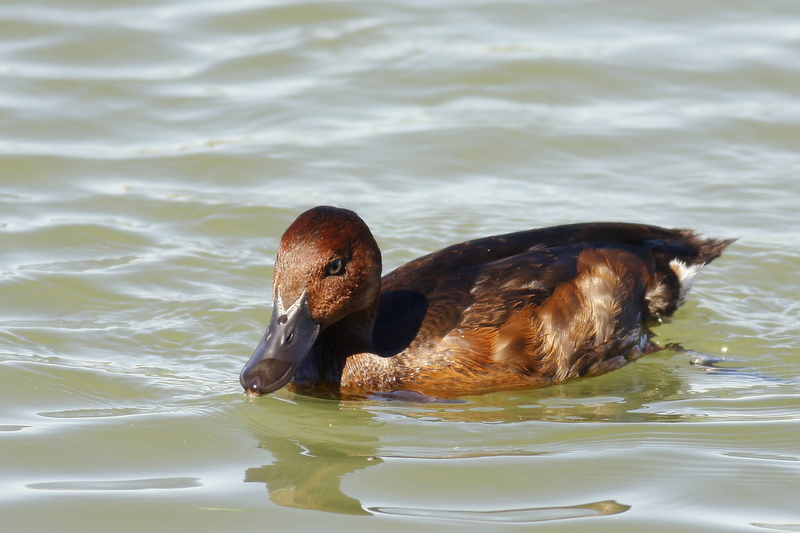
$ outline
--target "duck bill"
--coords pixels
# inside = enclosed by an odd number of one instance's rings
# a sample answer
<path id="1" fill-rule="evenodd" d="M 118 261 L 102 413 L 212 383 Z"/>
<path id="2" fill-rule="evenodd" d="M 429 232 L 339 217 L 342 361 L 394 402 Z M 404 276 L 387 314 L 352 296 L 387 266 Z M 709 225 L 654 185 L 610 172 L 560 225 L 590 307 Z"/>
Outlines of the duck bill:
<path id="1" fill-rule="evenodd" d="M 321 327 L 312 319 L 308 304 L 308 299 L 306 290 L 285 312 L 279 290 L 275 299 L 275 305 L 270 323 L 264 336 L 240 374 L 240 383 L 247 393 L 254 396 L 259 396 L 279 389 L 288 383 L 308 355 Z"/>

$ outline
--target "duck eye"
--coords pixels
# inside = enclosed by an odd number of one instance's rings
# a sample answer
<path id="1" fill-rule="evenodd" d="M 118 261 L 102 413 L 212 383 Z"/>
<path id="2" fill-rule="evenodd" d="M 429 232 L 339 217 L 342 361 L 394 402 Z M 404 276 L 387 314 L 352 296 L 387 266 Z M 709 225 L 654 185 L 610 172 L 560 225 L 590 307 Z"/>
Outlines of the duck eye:
<path id="1" fill-rule="evenodd" d="M 344 261 L 339 258 L 332 260 L 327 266 L 325 272 L 327 276 L 338 276 L 344 274 L 345 270 L 344 265 Z"/>

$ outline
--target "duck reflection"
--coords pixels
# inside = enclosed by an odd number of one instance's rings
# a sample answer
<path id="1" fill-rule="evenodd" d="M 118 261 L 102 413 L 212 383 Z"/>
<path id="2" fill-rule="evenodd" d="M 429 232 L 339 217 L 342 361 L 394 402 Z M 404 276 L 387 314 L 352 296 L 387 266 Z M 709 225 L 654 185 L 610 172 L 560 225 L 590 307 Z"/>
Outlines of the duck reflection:
<path id="1" fill-rule="evenodd" d="M 368 515 L 379 514 L 399 516 L 433 518 L 475 522 L 527 523 L 617 514 L 627 511 L 631 507 L 611 500 L 574 505 L 538 507 L 482 511 L 384 506 L 365 508 L 359 500 L 347 495 L 342 491 L 341 482 L 344 475 L 381 463 L 378 457 L 347 454 L 324 445 L 307 446 L 281 437 L 264 435 L 260 437 L 260 446 L 268 449 L 275 456 L 275 462 L 269 465 L 247 469 L 244 481 L 265 483 L 272 502 L 280 506 L 352 515 Z"/>
<path id="2" fill-rule="evenodd" d="M 281 506 L 355 515 L 372 514 L 363 508 L 360 501 L 345 494 L 341 488 L 341 481 L 345 475 L 382 462 L 380 459 L 370 456 L 355 456 L 321 443 L 300 443 L 281 436 L 260 435 L 259 446 L 270 451 L 274 457 L 274 462 L 268 465 L 248 469 L 245 473 L 245 482 L 265 482 L 271 502 Z"/>
<path id="3" fill-rule="evenodd" d="M 376 514 L 445 519 L 475 522 L 486 522 L 527 523 L 617 514 L 627 511 L 631 507 L 611 500 L 574 505 L 538 507 L 482 511 L 384 506 L 365 508 L 359 500 L 345 494 L 340 486 L 344 475 L 384 462 L 379 457 L 347 454 L 324 445 L 307 446 L 281 437 L 264 435 L 260 437 L 260 446 L 268 449 L 275 456 L 275 462 L 269 465 L 247 469 L 244 481 L 265 483 L 271 502 L 286 507 L 352 515 L 371 515 Z"/>
<path id="4" fill-rule="evenodd" d="M 518 429 L 535 434 L 536 430 L 525 424 L 542 422 L 629 422 L 686 420 L 686 416 L 658 414 L 646 408 L 649 403 L 679 399 L 684 396 L 685 376 L 670 372 L 670 365 L 639 365 L 636 372 L 619 371 L 605 377 L 531 391 L 488 394 L 455 403 L 425 403 L 380 399 L 361 401 L 312 400 L 290 395 L 290 401 L 259 400 L 251 432 L 261 448 L 269 451 L 273 458 L 272 463 L 246 470 L 245 481 L 265 484 L 272 502 L 280 506 L 354 515 L 387 514 L 478 521 L 530 522 L 621 513 L 630 507 L 612 500 L 589 502 L 564 502 L 570 505 L 471 512 L 442 509 L 409 509 L 390 505 L 366 506 L 358 499 L 344 492 L 342 482 L 346 475 L 383 463 L 385 459 L 483 459 L 495 456 L 540 456 L 561 453 L 567 449 L 531 443 L 512 447 L 487 445 L 486 435 L 480 443 L 465 442 L 455 448 L 441 441 L 450 423 L 457 423 L 456 431 L 463 431 L 464 424 L 524 424 Z M 409 427 L 399 427 L 397 420 L 419 419 L 419 438 L 408 435 Z M 390 436 L 394 431 L 400 432 L 397 439 Z"/>

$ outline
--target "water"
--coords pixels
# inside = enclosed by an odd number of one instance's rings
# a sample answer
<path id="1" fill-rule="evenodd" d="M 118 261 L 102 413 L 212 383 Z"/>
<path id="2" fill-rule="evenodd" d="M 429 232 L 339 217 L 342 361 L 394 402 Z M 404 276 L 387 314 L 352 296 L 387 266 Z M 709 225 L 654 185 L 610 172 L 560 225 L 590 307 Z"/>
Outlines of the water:
<path id="1" fill-rule="evenodd" d="M 353 2 L 13 1 L 0 4 L 0 508 L 4 531 L 228 531 L 240 529 L 383 531 L 800 531 L 800 417 L 797 273 L 800 268 L 800 180 L 800 6 L 792 1 L 663 3 L 619 0 L 559 2 Z M 701 275 L 687 304 L 658 337 L 724 360 L 718 373 L 691 366 L 687 355 L 664 350 L 608 375 L 546 389 L 471 397 L 458 404 L 322 401 L 281 392 L 257 400 L 244 397 L 236 378 L 269 320 L 271 267 L 279 236 L 299 212 L 318 203 L 355 208 L 374 230 L 389 268 L 453 242 L 497 232 L 587 220 L 625 220 L 698 229 L 706 235 L 741 239 Z"/>

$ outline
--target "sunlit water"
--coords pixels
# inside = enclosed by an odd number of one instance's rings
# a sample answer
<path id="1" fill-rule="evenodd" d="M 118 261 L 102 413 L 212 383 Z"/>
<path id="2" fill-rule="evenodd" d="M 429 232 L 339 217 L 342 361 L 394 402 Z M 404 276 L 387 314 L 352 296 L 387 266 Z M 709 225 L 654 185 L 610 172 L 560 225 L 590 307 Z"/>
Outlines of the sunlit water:
<path id="1" fill-rule="evenodd" d="M 0 3 L 0 528 L 4 531 L 394 531 L 800 531 L 800 306 L 797 287 L 800 268 L 800 4 L 793 1 L 667 3 L 632 1 L 448 2 L 52 1 Z M 244 397 L 236 379 L 269 319 L 271 267 L 280 234 L 299 212 L 318 203 L 355 208 L 374 230 L 389 269 L 444 245 L 487 234 L 583 220 L 624 220 L 698 229 L 708 236 L 741 237 L 720 260 L 706 268 L 676 320 L 658 328 L 659 342 L 674 342 L 723 361 L 718 372 L 690 365 L 688 355 L 666 350 L 606 376 L 546 389 L 471 397 L 454 404 L 322 401 L 279 392 L 256 400 Z"/>

